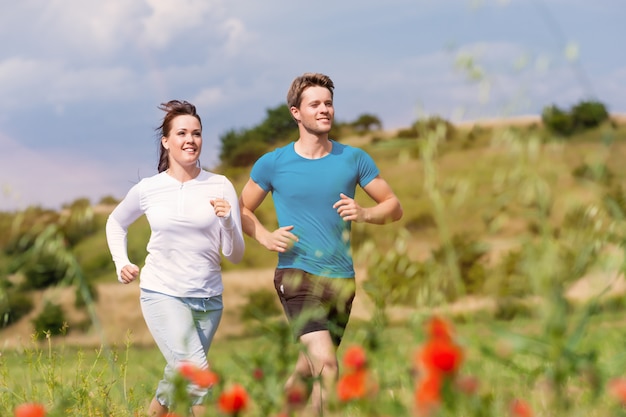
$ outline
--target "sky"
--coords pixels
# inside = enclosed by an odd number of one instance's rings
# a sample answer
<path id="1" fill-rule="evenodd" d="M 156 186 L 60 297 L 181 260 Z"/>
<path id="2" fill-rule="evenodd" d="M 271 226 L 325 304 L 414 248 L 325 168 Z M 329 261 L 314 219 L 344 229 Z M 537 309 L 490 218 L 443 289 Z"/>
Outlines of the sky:
<path id="1" fill-rule="evenodd" d="M 323 72 L 335 81 L 335 120 L 349 122 L 366 113 L 377 115 L 386 130 L 407 127 L 420 118 L 435 115 L 458 121 L 540 114 L 543 108 L 554 103 L 565 110 L 583 100 L 600 100 L 613 113 L 626 113 L 626 58 L 622 44 L 626 36 L 626 3 L 622 0 L 353 0 L 305 2 L 270 0 L 24 0 L 3 4 L 0 22 L 0 211 L 21 210 L 33 205 L 55 210 L 82 197 L 95 203 L 107 195 L 121 200 L 132 185 L 156 172 L 159 139 L 155 133 L 164 115 L 157 105 L 172 99 L 188 100 L 196 105 L 203 122 L 202 165 L 210 169 L 217 164 L 221 137 L 230 130 L 250 129 L 264 120 L 267 110 L 283 104 L 291 80 L 304 72 Z"/>

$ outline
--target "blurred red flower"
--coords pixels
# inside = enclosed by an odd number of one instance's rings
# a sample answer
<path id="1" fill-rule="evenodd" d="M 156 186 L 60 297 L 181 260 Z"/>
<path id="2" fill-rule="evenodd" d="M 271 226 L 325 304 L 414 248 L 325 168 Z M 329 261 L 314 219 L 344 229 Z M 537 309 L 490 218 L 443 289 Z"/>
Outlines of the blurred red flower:
<path id="1" fill-rule="evenodd" d="M 430 415 L 437 408 L 441 401 L 442 376 L 438 373 L 430 373 L 423 378 L 418 385 L 415 394 L 415 401 L 419 415 Z"/>
<path id="2" fill-rule="evenodd" d="M 231 388 L 222 392 L 218 401 L 218 405 L 220 410 L 225 413 L 235 415 L 247 407 L 248 399 L 248 395 L 244 387 L 235 383 Z"/>
<path id="3" fill-rule="evenodd" d="M 287 388 L 285 393 L 286 397 L 286 402 L 290 405 L 294 406 L 295 405 L 303 405 L 307 402 L 308 398 L 308 392 L 307 394 L 308 389 L 304 383 L 300 382 L 301 383 L 296 383 L 292 385 Z"/>
<path id="4" fill-rule="evenodd" d="M 14 411 L 15 417 L 44 417 L 46 413 L 44 406 L 40 404 L 36 403 L 26 403 L 17 406 Z"/>
<path id="5" fill-rule="evenodd" d="M 258 367 L 253 370 L 253 378 L 258 381 L 262 380 L 264 377 L 264 372 L 262 368 Z"/>
<path id="6" fill-rule="evenodd" d="M 450 341 L 452 340 L 452 334 L 451 327 L 447 321 L 438 316 L 434 316 L 429 319 L 426 323 L 426 332 L 428 339 L 436 339 Z"/>
<path id="7" fill-rule="evenodd" d="M 526 402 L 520 399 L 515 399 L 511 402 L 510 409 L 510 413 L 512 417 L 532 417 L 533 415 L 530 405 Z"/>
<path id="8" fill-rule="evenodd" d="M 626 405 L 626 378 L 615 378 L 610 380 L 608 384 L 608 390 L 611 395 L 622 403 Z"/>
<path id="9" fill-rule="evenodd" d="M 419 353 L 419 361 L 430 371 L 441 372 L 445 374 L 451 374 L 456 372 L 460 367 L 463 360 L 463 353 L 460 347 L 450 340 L 440 339 L 430 339 Z"/>
<path id="10" fill-rule="evenodd" d="M 353 370 L 357 370 L 366 367 L 367 361 L 365 350 L 359 346 L 352 346 L 347 348 L 344 354 L 343 361 L 344 365 L 348 368 Z"/>
<path id="11" fill-rule="evenodd" d="M 184 362 L 180 364 L 178 369 L 180 374 L 185 378 L 191 382 L 203 388 L 208 388 L 215 384 L 220 380 L 217 374 L 207 369 L 201 369 L 195 365 L 190 363 Z"/>
<path id="12" fill-rule="evenodd" d="M 179 364 L 178 369 L 179 373 L 184 377 L 189 380 L 191 380 L 199 368 L 195 365 L 188 362 L 183 362 Z"/>
<path id="13" fill-rule="evenodd" d="M 204 388 L 208 388 L 212 386 L 218 382 L 219 378 L 217 374 L 209 370 L 198 370 L 193 377 L 191 381 L 200 387 Z"/>
<path id="14" fill-rule="evenodd" d="M 360 369 L 353 372 L 347 373 L 340 378 L 337 385 L 337 393 L 338 397 L 342 402 L 363 398 L 367 395 L 367 371 L 363 369 Z"/>

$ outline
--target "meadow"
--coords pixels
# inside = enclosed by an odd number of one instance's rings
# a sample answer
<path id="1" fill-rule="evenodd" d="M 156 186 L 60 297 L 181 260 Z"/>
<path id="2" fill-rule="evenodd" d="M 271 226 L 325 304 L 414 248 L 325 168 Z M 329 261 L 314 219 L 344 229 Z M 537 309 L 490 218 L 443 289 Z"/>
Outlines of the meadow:
<path id="1" fill-rule="evenodd" d="M 505 126 L 438 127 L 420 133 L 419 138 L 402 138 L 390 133 L 351 138 L 351 142 L 369 151 L 404 204 L 405 216 L 399 223 L 386 226 L 354 225 L 355 260 L 365 272 L 359 279 L 370 314 L 353 318 L 339 353 L 342 363 L 340 383 L 332 398 L 329 415 L 356 416 L 626 416 L 626 369 L 623 286 L 626 198 L 626 126 L 615 121 L 571 138 L 554 137 L 537 125 Z M 159 352 L 151 346 L 135 346 L 131 340 L 107 340 L 99 347 L 73 346 L 57 335 L 9 349 L 0 346 L 0 415 L 11 416 L 18 405 L 32 402 L 43 405 L 48 416 L 142 416 L 163 366 Z M 218 378 L 209 406 L 215 415 L 278 416 L 285 402 L 298 402 L 300 397 L 283 393 L 281 386 L 298 352 L 279 313 L 267 308 L 267 298 L 257 291 L 248 293 L 245 332 L 217 339 L 211 349 L 209 359 Z M 274 261 L 251 241 L 245 265 L 227 269 L 268 268 Z M 72 255 L 83 260 L 103 238 L 98 235 Z M 247 172 L 227 172 L 240 190 Z M 433 317 L 443 319 L 443 330 L 432 331 Z M 271 203 L 266 203 L 260 215 L 271 216 Z M 365 357 L 356 365 L 354 349 Z M 222 401 L 237 398 L 226 408 Z"/>

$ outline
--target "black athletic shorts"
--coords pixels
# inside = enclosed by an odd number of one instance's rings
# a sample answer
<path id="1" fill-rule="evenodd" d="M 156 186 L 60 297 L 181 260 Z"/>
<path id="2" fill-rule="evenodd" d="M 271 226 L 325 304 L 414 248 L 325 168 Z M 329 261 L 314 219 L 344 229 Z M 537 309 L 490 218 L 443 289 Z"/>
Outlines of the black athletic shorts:
<path id="1" fill-rule="evenodd" d="M 356 289 L 355 278 L 331 278 L 314 275 L 298 269 L 286 268 L 288 269 L 276 269 L 274 279 L 274 285 L 289 322 L 296 338 L 308 333 L 324 330 L 328 330 L 335 346 L 339 346 L 349 319 Z"/>

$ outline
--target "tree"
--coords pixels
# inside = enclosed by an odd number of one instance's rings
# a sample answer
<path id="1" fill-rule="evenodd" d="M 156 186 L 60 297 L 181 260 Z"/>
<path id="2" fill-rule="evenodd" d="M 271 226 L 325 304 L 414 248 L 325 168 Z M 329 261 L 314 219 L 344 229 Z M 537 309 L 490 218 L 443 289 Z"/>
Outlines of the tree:
<path id="1" fill-rule="evenodd" d="M 382 129 L 382 123 L 378 117 L 372 114 L 364 113 L 357 118 L 352 124 L 352 126 L 356 131 L 361 132 L 368 132 L 374 129 L 375 127 L 378 131 Z"/>

